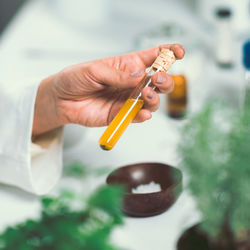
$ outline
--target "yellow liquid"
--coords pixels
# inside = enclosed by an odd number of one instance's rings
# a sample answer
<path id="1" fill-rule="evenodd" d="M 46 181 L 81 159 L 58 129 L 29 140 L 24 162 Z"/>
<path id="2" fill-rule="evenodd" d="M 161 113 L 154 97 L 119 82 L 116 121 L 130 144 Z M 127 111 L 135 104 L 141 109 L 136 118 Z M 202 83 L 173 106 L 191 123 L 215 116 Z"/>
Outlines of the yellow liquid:
<path id="1" fill-rule="evenodd" d="M 131 123 L 136 116 L 139 111 L 142 107 L 144 103 L 144 101 L 140 99 L 136 100 L 138 101 L 132 99 L 128 99 L 117 114 L 103 134 L 99 140 L 99 143 L 102 149 L 107 150 L 111 150 L 113 147 L 117 142 L 130 123 Z"/>

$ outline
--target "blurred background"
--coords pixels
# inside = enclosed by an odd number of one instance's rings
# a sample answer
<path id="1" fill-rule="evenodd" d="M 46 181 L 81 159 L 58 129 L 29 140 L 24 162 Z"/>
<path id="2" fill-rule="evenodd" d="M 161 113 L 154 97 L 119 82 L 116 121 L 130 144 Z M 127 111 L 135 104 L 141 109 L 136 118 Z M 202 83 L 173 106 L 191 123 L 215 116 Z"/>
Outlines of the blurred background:
<path id="1" fill-rule="evenodd" d="M 26 82 L 37 82 L 69 65 L 105 57 L 117 55 L 154 46 L 165 43 L 179 43 L 183 45 L 186 51 L 185 59 L 175 63 L 170 73 L 184 76 L 186 89 L 185 103 L 181 105 L 183 118 L 200 109 L 206 100 L 214 98 L 227 102 L 233 107 L 237 109 L 241 108 L 245 86 L 245 68 L 242 62 L 243 53 L 242 48 L 244 43 L 250 39 L 250 0 L 153 0 L 90 0 L 0 0 L 0 81 L 14 86 Z M 111 166 L 113 169 L 126 164 L 144 161 L 158 161 L 167 163 L 178 167 L 179 159 L 177 152 L 177 145 L 180 139 L 178 128 L 184 123 L 186 119 L 179 120 L 169 114 L 170 103 L 166 104 L 167 96 L 161 96 L 161 103 L 160 110 L 154 114 L 153 119 L 140 126 L 135 124 L 129 128 L 117 147 L 108 153 L 99 149 L 98 140 L 104 130 L 103 128 L 84 128 L 77 126 L 67 126 L 65 143 L 64 164 L 68 165 L 71 161 L 79 161 L 91 167 Z M 171 211 L 160 216 L 146 220 L 127 219 L 127 226 L 115 235 L 118 242 L 129 249 L 153 249 L 154 240 L 141 242 L 141 237 L 150 239 L 150 235 L 155 234 L 155 227 L 160 232 L 164 232 L 164 237 L 157 239 L 161 245 L 156 249 L 174 249 L 175 240 L 181 229 L 190 222 L 190 211 L 195 208 L 187 197 L 183 196 L 175 207 L 176 212 Z M 3 196 L 6 200 L 1 219 L 2 226 L 12 223 L 35 214 L 37 210 L 37 198 L 29 197 L 24 204 L 22 199 L 28 194 L 8 195 L 14 190 L 3 187 Z M 94 178 L 84 184 L 86 193 L 105 181 L 103 177 L 100 181 Z M 12 218 L 5 216 L 14 205 L 23 204 L 23 208 L 13 212 Z M 164 240 L 169 235 L 168 246 Z M 66 182 L 72 187 L 72 180 Z M 169 231 L 164 225 L 170 225 Z M 130 247 L 137 244 L 137 248 Z"/>
<path id="2" fill-rule="evenodd" d="M 20 7 L 25 1 L 26 0 L 17 0 L 13 1 L 3 0 L 0 3 L 0 12 L 1 10 L 0 17 L 0 30 L 1 34 L 2 32 L 6 26 L 18 10 Z"/>

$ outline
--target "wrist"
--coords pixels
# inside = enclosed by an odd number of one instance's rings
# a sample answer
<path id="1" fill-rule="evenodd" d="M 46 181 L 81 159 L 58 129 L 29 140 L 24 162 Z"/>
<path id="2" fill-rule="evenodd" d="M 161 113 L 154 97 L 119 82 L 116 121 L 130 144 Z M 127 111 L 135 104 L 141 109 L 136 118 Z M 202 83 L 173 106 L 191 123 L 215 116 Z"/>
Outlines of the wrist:
<path id="1" fill-rule="evenodd" d="M 41 134 L 42 134 L 59 127 L 63 125 L 63 123 L 60 118 L 57 111 L 58 103 L 57 97 L 54 90 L 55 75 L 52 75 L 43 80 L 40 84 L 38 88 L 35 104 L 34 111 L 33 123 L 32 136 L 33 138 Z"/>

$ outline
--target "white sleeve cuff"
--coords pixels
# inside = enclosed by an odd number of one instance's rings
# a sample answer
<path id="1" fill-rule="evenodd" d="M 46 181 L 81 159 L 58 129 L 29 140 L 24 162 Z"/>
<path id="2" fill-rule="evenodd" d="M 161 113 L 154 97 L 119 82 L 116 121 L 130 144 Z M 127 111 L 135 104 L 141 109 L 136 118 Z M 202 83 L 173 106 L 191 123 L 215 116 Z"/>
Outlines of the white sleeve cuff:
<path id="1" fill-rule="evenodd" d="M 58 181 L 61 175 L 62 169 L 62 142 L 63 128 L 58 129 L 54 130 L 43 135 L 36 139 L 35 143 L 31 143 L 31 158 L 30 177 L 32 186 L 35 193 L 40 195 L 48 193 L 55 185 Z"/>
<path id="2" fill-rule="evenodd" d="M 1 118 L 0 125 L 0 182 L 19 187 L 29 192 L 41 195 L 47 193 L 53 187 L 60 176 L 62 165 L 62 128 L 53 131 L 44 135 L 37 140 L 35 146 L 31 141 L 34 108 L 38 84 L 27 85 L 4 85 L 0 83 L 0 114 Z"/>

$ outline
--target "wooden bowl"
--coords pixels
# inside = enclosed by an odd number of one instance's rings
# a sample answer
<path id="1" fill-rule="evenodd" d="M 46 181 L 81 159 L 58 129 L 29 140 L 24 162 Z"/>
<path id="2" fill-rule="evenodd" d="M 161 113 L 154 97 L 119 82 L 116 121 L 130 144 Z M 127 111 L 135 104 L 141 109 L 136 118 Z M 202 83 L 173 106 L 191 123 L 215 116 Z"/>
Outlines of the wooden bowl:
<path id="1" fill-rule="evenodd" d="M 123 212 L 129 216 L 140 217 L 146 217 L 156 215 L 164 212 L 176 201 L 180 194 L 182 190 L 182 174 L 180 170 L 165 164 L 152 162 L 153 163 L 141 163 L 129 165 L 119 168 L 111 173 L 107 178 L 106 182 L 110 185 L 123 185 L 126 189 L 123 202 Z M 147 184 L 153 181 L 161 185 L 161 191 L 152 193 L 132 193 L 132 189 L 142 184 Z"/>

